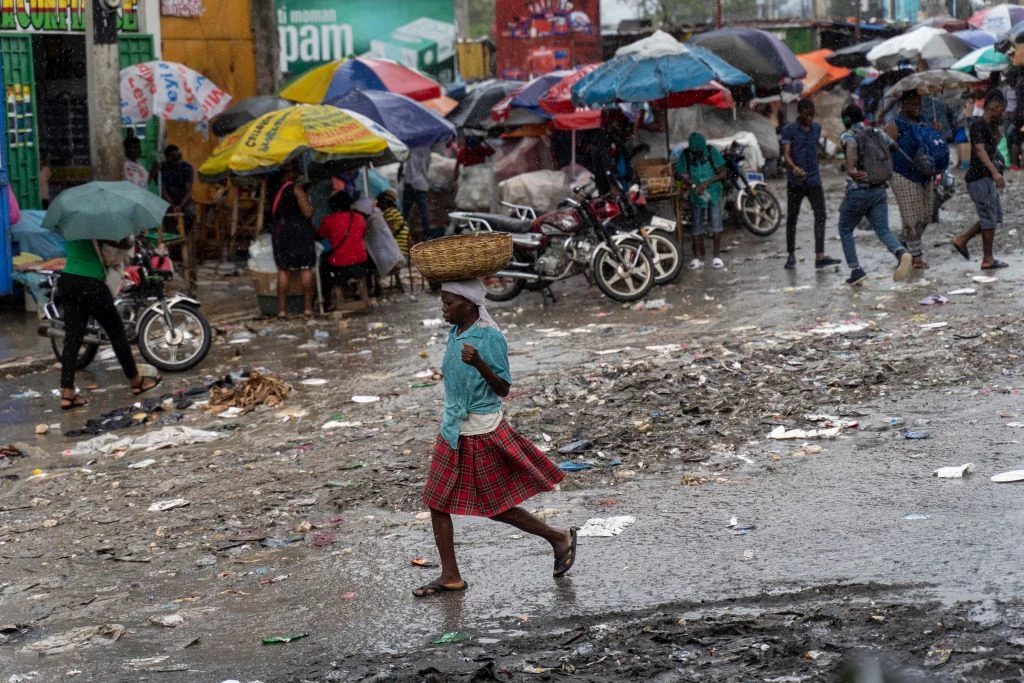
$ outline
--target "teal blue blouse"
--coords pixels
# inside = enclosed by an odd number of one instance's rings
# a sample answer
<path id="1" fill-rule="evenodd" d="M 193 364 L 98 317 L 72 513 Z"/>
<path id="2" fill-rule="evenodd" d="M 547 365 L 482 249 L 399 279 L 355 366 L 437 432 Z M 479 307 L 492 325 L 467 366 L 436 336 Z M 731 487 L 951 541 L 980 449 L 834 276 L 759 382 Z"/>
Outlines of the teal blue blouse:
<path id="1" fill-rule="evenodd" d="M 461 335 L 457 333 L 458 327 L 453 325 L 450 330 L 444 359 L 441 367 L 445 391 L 444 409 L 440 434 L 453 449 L 457 449 L 462 420 L 470 413 L 481 414 L 492 414 L 501 411 L 501 399 L 493 390 L 477 369 L 463 362 L 461 356 L 463 344 L 468 344 L 476 348 L 481 357 L 498 376 L 511 384 L 511 377 L 509 368 L 507 343 L 502 333 L 492 326 L 474 323 Z"/>

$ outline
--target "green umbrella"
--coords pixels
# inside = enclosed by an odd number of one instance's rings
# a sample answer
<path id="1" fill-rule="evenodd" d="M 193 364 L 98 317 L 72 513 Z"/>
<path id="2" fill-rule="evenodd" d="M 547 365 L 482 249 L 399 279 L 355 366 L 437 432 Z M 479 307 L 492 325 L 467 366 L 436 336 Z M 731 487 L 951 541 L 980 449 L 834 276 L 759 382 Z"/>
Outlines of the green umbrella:
<path id="1" fill-rule="evenodd" d="M 127 181 L 97 181 L 62 191 L 51 203 L 44 218 L 43 226 L 61 235 L 66 240 L 89 240 L 93 239 L 117 241 L 160 225 L 170 205 L 160 197 Z"/>
<path id="2" fill-rule="evenodd" d="M 967 73 L 973 73 L 981 77 L 986 77 L 994 71 L 1002 71 L 1008 69 L 1010 65 L 1007 55 L 996 50 L 990 45 L 975 50 L 965 56 L 952 65 L 951 69 Z"/>

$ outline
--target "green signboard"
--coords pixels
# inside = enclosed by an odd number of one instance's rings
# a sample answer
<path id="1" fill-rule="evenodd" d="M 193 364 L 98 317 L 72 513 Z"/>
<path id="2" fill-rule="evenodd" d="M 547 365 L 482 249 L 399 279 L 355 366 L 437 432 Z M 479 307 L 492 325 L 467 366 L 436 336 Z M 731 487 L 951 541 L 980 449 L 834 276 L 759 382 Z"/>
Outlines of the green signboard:
<path id="1" fill-rule="evenodd" d="M 367 54 L 390 59 L 421 71 L 443 83 L 454 81 L 456 32 L 453 0 L 277 0 L 281 53 L 281 70 L 294 76 L 328 61 Z"/>

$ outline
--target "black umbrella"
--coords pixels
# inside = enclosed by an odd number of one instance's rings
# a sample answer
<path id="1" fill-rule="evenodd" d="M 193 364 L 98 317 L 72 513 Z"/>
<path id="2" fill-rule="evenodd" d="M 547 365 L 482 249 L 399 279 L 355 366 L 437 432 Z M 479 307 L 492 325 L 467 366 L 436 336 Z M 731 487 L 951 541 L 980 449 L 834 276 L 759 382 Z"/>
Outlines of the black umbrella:
<path id="1" fill-rule="evenodd" d="M 833 66 L 851 68 L 865 67 L 869 65 L 866 55 L 870 50 L 884 40 L 880 38 L 848 46 L 836 51 L 831 55 L 826 57 L 826 61 Z"/>
<path id="2" fill-rule="evenodd" d="M 786 81 L 797 80 L 806 77 L 807 71 L 787 46 L 775 36 L 763 30 L 744 28 L 725 28 L 697 35 L 690 39 L 692 43 L 708 49 L 737 69 L 750 76 L 759 93 L 779 92 Z"/>
<path id="3" fill-rule="evenodd" d="M 522 81 L 513 81 L 503 80 L 489 83 L 479 86 L 472 90 L 446 118 L 454 124 L 459 129 L 469 129 L 482 132 L 488 129 L 493 122 L 490 116 L 492 107 L 500 101 L 524 85 Z"/>
<path id="4" fill-rule="evenodd" d="M 293 103 L 275 96 L 256 96 L 243 99 L 235 103 L 229 108 L 211 120 L 211 131 L 218 137 L 226 136 L 249 122 L 265 114 L 292 106 Z"/>

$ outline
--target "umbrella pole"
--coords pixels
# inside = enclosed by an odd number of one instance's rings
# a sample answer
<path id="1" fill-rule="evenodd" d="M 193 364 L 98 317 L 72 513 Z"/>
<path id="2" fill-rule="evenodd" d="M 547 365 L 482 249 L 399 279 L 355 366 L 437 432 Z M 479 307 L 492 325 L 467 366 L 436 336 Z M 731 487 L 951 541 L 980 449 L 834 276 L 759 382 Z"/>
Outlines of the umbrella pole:
<path id="1" fill-rule="evenodd" d="M 368 173 L 369 167 L 365 165 L 362 169 L 363 191 L 364 197 L 370 198 L 370 193 L 369 178 Z"/>
<path id="2" fill-rule="evenodd" d="M 665 99 L 664 118 L 665 140 L 666 148 L 666 160 L 670 160 L 671 156 L 670 139 L 670 133 L 669 116 L 668 103 L 667 98 Z"/>
<path id="3" fill-rule="evenodd" d="M 232 179 L 231 184 L 231 199 L 232 203 L 231 216 L 231 221 L 228 240 L 226 245 L 222 245 L 221 252 L 221 263 L 225 263 L 227 259 L 227 255 L 233 252 L 236 237 L 239 218 L 239 203 L 240 197 L 237 185 Z"/>
<path id="4" fill-rule="evenodd" d="M 575 181 L 576 177 L 576 145 L 577 141 L 575 128 L 571 132 L 571 145 L 570 168 L 570 175 L 572 180 Z"/>

